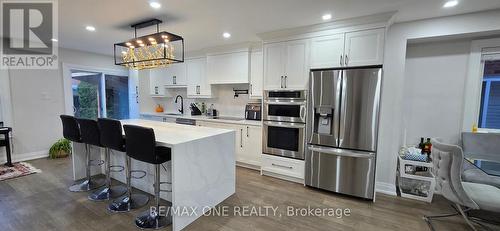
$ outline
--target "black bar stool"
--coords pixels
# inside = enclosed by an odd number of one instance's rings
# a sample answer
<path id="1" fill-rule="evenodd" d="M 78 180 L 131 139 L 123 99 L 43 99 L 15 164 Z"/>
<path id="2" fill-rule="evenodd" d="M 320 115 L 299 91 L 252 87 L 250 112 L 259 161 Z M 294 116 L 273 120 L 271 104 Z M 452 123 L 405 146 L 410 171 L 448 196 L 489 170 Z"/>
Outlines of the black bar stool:
<path id="1" fill-rule="evenodd" d="M 111 165 L 110 155 L 111 149 L 116 151 L 125 152 L 125 146 L 124 139 L 122 133 L 121 123 L 116 120 L 99 118 L 97 122 L 98 129 L 99 133 L 100 145 L 105 148 L 105 164 L 106 186 L 103 188 L 94 192 L 90 196 L 89 194 L 89 199 L 95 201 L 101 201 L 108 200 L 112 198 L 116 198 L 126 193 L 127 189 L 126 187 L 120 185 L 118 186 L 111 186 L 111 172 L 121 172 L 124 170 L 124 166 L 115 165 Z"/>
<path id="2" fill-rule="evenodd" d="M 149 201 L 149 196 L 144 194 L 140 194 L 132 193 L 131 179 L 139 179 L 144 177 L 148 174 L 144 171 L 136 170 L 131 170 L 131 158 L 127 154 L 126 159 L 126 164 L 125 168 L 126 172 L 126 176 L 127 194 L 115 200 L 108 206 L 108 210 L 115 212 L 125 212 L 145 206 Z M 99 119 L 99 125 L 102 129 L 107 135 L 102 139 L 107 139 L 106 143 L 108 148 L 122 152 L 126 152 L 126 143 L 123 135 L 121 122 L 116 120 L 106 119 Z M 143 173 L 143 175 L 136 177 L 131 174 L 137 172 Z"/>
<path id="3" fill-rule="evenodd" d="M 147 210 L 140 214 L 135 220 L 137 227 L 144 229 L 158 229 L 166 226 L 172 223 L 172 220 L 170 216 L 161 216 L 158 214 L 160 205 L 160 191 L 167 191 L 165 190 L 160 190 L 160 184 L 168 183 L 170 182 L 160 182 L 160 165 L 169 161 L 171 161 L 171 149 L 166 147 L 156 146 L 156 141 L 153 129 L 132 125 L 124 125 L 124 128 L 126 136 L 126 152 L 128 156 L 134 159 L 155 165 L 155 181 L 154 186 L 156 211 Z"/>
<path id="4" fill-rule="evenodd" d="M 75 143 L 85 143 L 86 167 L 86 178 L 80 182 L 73 185 L 68 189 L 72 192 L 76 192 L 89 191 L 102 186 L 105 183 L 100 179 L 91 179 L 90 169 L 91 163 L 89 149 L 89 145 L 82 140 L 82 136 L 81 132 L 80 127 L 76 118 L 72 116 L 66 115 L 61 115 L 60 117 L 62 122 L 63 128 L 63 137 Z"/>

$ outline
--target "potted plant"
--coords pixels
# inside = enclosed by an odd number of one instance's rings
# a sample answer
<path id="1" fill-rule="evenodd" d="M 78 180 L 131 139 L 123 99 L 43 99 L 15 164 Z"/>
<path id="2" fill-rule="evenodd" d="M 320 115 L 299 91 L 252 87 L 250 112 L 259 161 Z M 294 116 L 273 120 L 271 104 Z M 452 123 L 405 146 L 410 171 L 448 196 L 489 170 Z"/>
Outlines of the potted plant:
<path id="1" fill-rule="evenodd" d="M 52 145 L 52 146 L 49 151 L 49 157 L 53 159 L 66 157 L 70 154 L 72 149 L 70 141 L 66 139 L 62 138 Z"/>

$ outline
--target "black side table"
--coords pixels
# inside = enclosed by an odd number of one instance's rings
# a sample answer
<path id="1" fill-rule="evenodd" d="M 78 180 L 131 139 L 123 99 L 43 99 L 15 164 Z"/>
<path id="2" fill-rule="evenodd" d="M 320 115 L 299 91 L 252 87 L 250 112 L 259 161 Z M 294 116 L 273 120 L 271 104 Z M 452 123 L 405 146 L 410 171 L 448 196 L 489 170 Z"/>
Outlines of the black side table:
<path id="1" fill-rule="evenodd" d="M 1 147 L 5 146 L 6 148 L 7 163 L 5 165 L 9 167 L 13 167 L 12 161 L 11 158 L 11 153 L 10 134 L 13 128 L 7 127 L 0 127 L 0 135 L 3 135 L 4 140 L 0 138 L 0 147 Z"/>

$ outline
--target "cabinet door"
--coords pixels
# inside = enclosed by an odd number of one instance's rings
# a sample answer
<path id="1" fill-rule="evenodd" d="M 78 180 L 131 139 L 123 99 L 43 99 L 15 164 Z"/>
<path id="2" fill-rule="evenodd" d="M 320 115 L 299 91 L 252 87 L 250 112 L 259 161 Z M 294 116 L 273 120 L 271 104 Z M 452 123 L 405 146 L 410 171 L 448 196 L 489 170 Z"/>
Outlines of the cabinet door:
<path id="1" fill-rule="evenodd" d="M 187 83 L 186 78 L 186 65 L 183 63 L 175 63 L 177 64 L 173 64 L 166 68 L 167 81 L 165 85 L 169 87 L 173 87 L 186 86 Z"/>
<path id="2" fill-rule="evenodd" d="M 308 76 L 309 70 L 309 40 L 299 40 L 295 41 L 287 42 L 286 47 L 285 80 L 284 87 L 288 89 L 298 89 L 302 90 L 307 89 Z"/>
<path id="3" fill-rule="evenodd" d="M 250 55 L 248 51 L 240 51 L 224 54 L 219 54 L 211 55 L 207 56 L 207 73 L 210 84 L 230 84 L 249 83 L 249 73 Z"/>
<path id="4" fill-rule="evenodd" d="M 251 76 L 249 89 L 250 93 L 250 98 L 262 98 L 263 94 L 263 52 L 252 52 L 251 57 L 251 69 L 250 74 Z"/>
<path id="5" fill-rule="evenodd" d="M 268 90 L 272 90 L 279 89 L 283 88 L 283 81 L 285 70 L 285 63 L 284 59 L 285 54 L 284 43 L 273 43 L 264 45 L 264 89 Z"/>
<path id="6" fill-rule="evenodd" d="M 379 65 L 383 63 L 383 56 L 384 42 L 385 28 L 376 29 L 353 32 L 346 33 L 345 38 L 345 49 L 346 59 L 347 66 L 358 66 L 375 65 Z"/>
<path id="7" fill-rule="evenodd" d="M 164 96 L 165 94 L 165 90 L 164 86 L 165 76 L 162 70 L 160 69 L 155 69 L 151 70 L 143 70 L 139 71 L 139 75 L 143 77 L 149 76 L 150 86 L 150 94 L 153 96 Z"/>
<path id="8" fill-rule="evenodd" d="M 187 76 L 187 80 L 188 84 L 187 87 L 187 91 L 188 97 L 193 98 L 204 98 L 211 97 L 211 87 L 208 83 L 206 75 L 206 58 L 200 58 L 198 59 L 194 59 L 186 61 Z"/>
<path id="9" fill-rule="evenodd" d="M 240 161 L 247 164 L 258 166 L 261 166 L 262 144 L 262 127 L 256 126 L 245 126 L 244 131 L 244 154 L 243 159 Z"/>
<path id="10" fill-rule="evenodd" d="M 344 33 L 341 34 L 319 37 L 311 39 L 311 63 L 310 65 L 311 69 L 327 68 L 331 68 L 342 67 L 344 64 L 343 60 L 344 50 Z"/>

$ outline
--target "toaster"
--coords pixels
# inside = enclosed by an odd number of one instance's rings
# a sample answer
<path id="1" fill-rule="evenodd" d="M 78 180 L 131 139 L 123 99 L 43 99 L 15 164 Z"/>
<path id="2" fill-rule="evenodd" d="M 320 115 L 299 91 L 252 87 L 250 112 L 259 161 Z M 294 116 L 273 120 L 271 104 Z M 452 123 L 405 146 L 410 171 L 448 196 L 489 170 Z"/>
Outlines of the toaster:
<path id="1" fill-rule="evenodd" d="M 250 120 L 261 120 L 261 114 L 262 112 L 260 103 L 250 103 L 246 105 L 245 112 L 245 119 Z"/>

